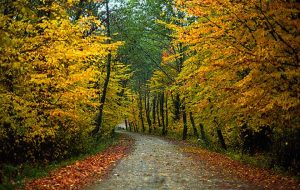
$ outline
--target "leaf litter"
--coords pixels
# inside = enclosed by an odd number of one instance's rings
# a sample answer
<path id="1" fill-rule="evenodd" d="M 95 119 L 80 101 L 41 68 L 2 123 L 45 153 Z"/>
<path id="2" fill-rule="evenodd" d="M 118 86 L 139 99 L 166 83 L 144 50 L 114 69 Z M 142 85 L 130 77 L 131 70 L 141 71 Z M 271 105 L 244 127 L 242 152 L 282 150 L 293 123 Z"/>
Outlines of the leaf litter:
<path id="1" fill-rule="evenodd" d="M 80 161 L 78 161 L 71 165 L 52 171 L 49 176 L 42 178 L 29 181 L 25 185 L 25 190 L 39 189 L 40 190 L 49 190 L 53 189 L 58 190 L 73 190 L 80 189 L 98 180 L 98 181 L 105 177 L 106 175 L 116 163 L 128 153 L 132 144 L 133 144 L 133 140 L 127 137 L 121 136 L 119 142 L 115 145 L 110 147 L 104 151 Z"/>

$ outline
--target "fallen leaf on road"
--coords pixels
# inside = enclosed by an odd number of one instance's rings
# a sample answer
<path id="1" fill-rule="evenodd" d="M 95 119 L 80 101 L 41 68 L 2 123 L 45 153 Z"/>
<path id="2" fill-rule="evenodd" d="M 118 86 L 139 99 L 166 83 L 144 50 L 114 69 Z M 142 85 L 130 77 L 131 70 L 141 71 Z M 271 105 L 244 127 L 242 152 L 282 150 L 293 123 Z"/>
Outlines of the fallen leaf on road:
<path id="1" fill-rule="evenodd" d="M 103 177 L 116 162 L 126 155 L 127 150 L 130 148 L 133 143 L 133 140 L 122 136 L 118 144 L 109 148 L 103 152 L 99 153 L 84 160 L 78 161 L 72 165 L 68 166 L 55 170 L 47 177 L 30 181 L 25 184 L 25 190 L 30 190 L 34 189 L 45 190 L 53 189 L 58 190 L 72 190 L 79 189 L 94 181 L 99 180 Z"/>
<path id="2" fill-rule="evenodd" d="M 283 176 L 275 173 L 270 170 L 259 168 L 246 164 L 244 164 L 236 160 L 233 160 L 226 156 L 220 153 L 213 152 L 197 147 L 188 146 L 185 144 L 181 146 L 182 151 L 190 155 L 195 159 L 206 163 L 212 170 L 216 170 L 221 171 L 226 175 L 233 175 L 238 177 L 245 181 L 253 183 L 265 189 L 279 190 L 296 189 L 300 189 L 300 181 L 292 178 L 292 177 Z"/>

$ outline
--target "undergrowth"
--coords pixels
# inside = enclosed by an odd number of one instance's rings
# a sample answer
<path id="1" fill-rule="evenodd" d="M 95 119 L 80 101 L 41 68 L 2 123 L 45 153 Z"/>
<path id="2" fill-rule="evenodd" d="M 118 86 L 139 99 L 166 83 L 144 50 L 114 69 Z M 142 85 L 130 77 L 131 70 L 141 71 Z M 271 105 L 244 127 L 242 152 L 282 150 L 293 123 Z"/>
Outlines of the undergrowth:
<path id="1" fill-rule="evenodd" d="M 59 160 L 49 163 L 45 162 L 27 163 L 18 164 L 4 163 L 0 163 L 0 190 L 10 190 L 18 188 L 22 188 L 26 179 L 27 180 L 39 178 L 47 176 L 51 171 L 70 165 L 74 163 L 79 160 L 83 160 L 89 156 L 96 154 L 105 150 L 110 146 L 117 144 L 120 135 L 115 135 L 114 138 L 107 138 L 92 142 L 89 147 L 89 149 L 82 153 L 63 160 Z"/>

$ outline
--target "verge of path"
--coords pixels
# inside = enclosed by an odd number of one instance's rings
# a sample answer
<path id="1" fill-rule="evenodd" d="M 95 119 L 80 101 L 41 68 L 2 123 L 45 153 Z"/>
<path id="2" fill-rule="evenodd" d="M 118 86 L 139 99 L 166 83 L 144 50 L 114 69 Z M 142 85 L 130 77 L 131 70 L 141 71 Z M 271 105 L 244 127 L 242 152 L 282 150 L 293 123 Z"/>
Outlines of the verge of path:
<path id="1" fill-rule="evenodd" d="M 300 190 L 300 180 L 297 180 L 289 176 L 284 176 L 276 173 L 270 170 L 255 167 L 248 164 L 241 163 L 240 161 L 230 159 L 229 157 L 223 154 L 209 151 L 201 148 L 184 143 L 177 143 L 180 147 L 183 152 L 190 156 L 195 160 L 205 160 L 208 166 L 211 170 L 220 171 L 223 175 L 227 175 L 236 176 L 241 179 L 255 184 L 265 189 L 276 190 Z"/>
<path id="2" fill-rule="evenodd" d="M 93 183 L 97 179 L 104 178 L 109 171 L 119 160 L 125 156 L 133 143 L 133 140 L 125 136 L 121 136 L 120 139 L 116 145 L 110 147 L 104 151 L 80 161 L 68 166 L 52 171 L 49 176 L 31 181 L 27 182 L 25 185 L 25 190 L 48 190 L 52 189 L 59 190 L 70 190 L 81 189 L 88 184 Z"/>
<path id="3" fill-rule="evenodd" d="M 135 133 L 122 132 L 135 139 L 135 144 L 134 149 L 131 154 L 124 158 L 120 162 L 112 172 L 110 177 L 87 188 L 86 190 L 113 190 L 115 189 L 126 190 L 181 190 L 222 189 L 259 189 L 258 187 L 250 183 L 245 182 L 240 179 L 230 176 L 223 175 L 219 172 L 215 170 L 211 170 L 206 163 L 200 160 L 196 161 L 179 150 L 177 146 L 165 140 L 152 136 L 143 135 Z"/>

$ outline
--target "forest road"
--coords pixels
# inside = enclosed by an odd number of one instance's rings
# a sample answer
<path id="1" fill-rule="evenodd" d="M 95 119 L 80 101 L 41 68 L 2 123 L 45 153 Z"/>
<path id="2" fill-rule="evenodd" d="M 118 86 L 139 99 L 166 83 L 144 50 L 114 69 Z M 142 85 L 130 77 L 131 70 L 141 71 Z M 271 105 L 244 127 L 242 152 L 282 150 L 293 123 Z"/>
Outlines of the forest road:
<path id="1" fill-rule="evenodd" d="M 135 139 L 135 144 L 131 153 L 120 161 L 107 178 L 85 189 L 88 190 L 181 190 L 224 189 L 260 189 L 256 186 L 245 182 L 231 176 L 224 176 L 219 172 L 210 170 L 205 161 L 196 161 L 181 152 L 177 146 L 171 143 L 156 137 L 134 133 L 124 132 L 120 132 L 130 136 Z"/>

